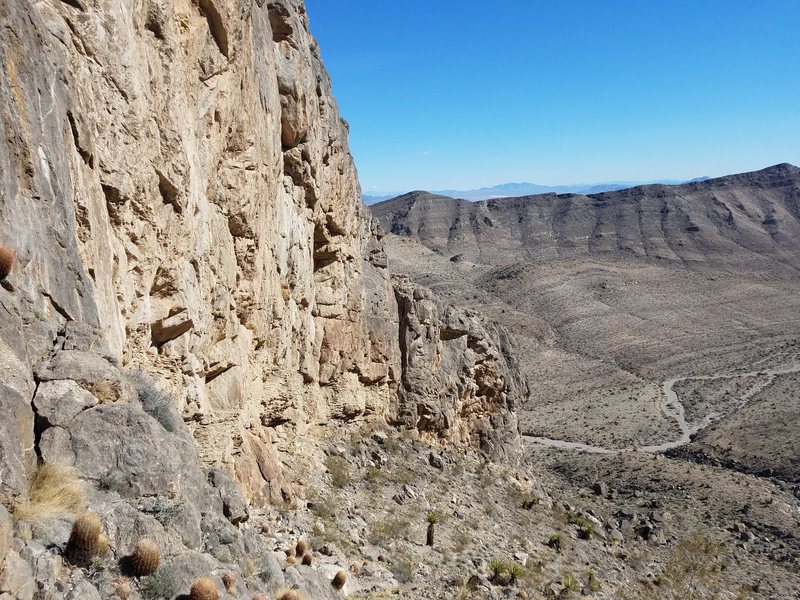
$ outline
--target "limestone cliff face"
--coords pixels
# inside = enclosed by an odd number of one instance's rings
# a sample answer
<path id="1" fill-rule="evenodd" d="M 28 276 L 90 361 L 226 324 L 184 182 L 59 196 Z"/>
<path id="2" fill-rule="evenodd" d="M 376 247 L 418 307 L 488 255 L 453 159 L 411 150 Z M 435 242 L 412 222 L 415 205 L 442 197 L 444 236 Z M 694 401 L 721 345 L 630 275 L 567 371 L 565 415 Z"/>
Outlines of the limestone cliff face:
<path id="1" fill-rule="evenodd" d="M 402 355 L 402 379 L 399 418 L 424 433 L 445 439 L 452 443 L 479 447 L 488 455 L 501 460 L 513 462 L 522 450 L 515 413 L 515 403 L 528 394 L 527 383 L 521 375 L 514 355 L 513 345 L 506 331 L 471 311 L 459 309 L 446 304 L 429 291 L 401 278 L 396 278 L 395 288 L 400 317 L 399 341 Z"/>
<path id="2" fill-rule="evenodd" d="M 14 248 L 19 258 L 0 300 L 4 310 L 0 340 L 4 414 L 19 414 L 18 432 L 0 442 L 9 468 L 3 482 L 18 491 L 36 456 L 30 404 L 37 382 L 32 369 L 48 355 L 70 322 L 97 328 L 105 340 L 96 350 L 116 364 L 157 374 L 190 427 L 204 464 L 224 467 L 242 482 L 252 503 L 273 500 L 286 493 L 275 458 L 275 440 L 301 434 L 309 423 L 378 412 L 393 420 L 403 409 L 407 380 L 398 335 L 402 323 L 376 226 L 363 208 L 347 136 L 301 0 L 22 0 L 0 3 L 0 112 L 4 137 L 0 149 L 0 242 Z M 498 386 L 497 398 L 479 409 L 483 429 L 494 411 L 504 435 L 516 436 L 505 383 L 476 375 L 478 388 Z M 466 419 L 453 438 L 450 422 L 428 427 L 435 435 L 465 441 L 475 438 Z"/>

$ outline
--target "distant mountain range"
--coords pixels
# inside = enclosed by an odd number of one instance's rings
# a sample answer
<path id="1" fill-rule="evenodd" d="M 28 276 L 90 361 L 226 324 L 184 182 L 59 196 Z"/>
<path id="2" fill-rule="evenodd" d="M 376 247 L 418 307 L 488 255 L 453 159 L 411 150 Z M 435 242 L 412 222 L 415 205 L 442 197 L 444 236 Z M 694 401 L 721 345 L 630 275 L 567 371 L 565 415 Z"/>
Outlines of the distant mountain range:
<path id="1" fill-rule="evenodd" d="M 468 190 L 437 190 L 430 193 L 437 195 L 445 196 L 473 201 L 478 201 L 504 197 L 513 197 L 552 193 L 562 194 L 567 193 L 590 194 L 621 190 L 642 185 L 654 184 L 675 185 L 705 181 L 710 177 L 700 177 L 688 181 L 680 180 L 634 181 L 621 181 L 587 184 L 571 184 L 551 186 L 525 182 L 500 184 L 494 186 Z M 361 196 L 365 205 L 370 205 L 402 195 L 402 192 L 386 193 L 378 192 Z"/>

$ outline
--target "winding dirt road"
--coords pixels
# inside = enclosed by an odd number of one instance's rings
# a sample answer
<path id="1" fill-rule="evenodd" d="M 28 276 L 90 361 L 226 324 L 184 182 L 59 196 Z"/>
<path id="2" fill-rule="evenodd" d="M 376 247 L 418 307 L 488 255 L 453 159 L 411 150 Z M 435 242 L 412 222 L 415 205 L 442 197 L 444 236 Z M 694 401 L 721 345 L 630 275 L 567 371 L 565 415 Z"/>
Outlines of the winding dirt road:
<path id="1" fill-rule="evenodd" d="M 536 436 L 522 436 L 525 440 L 538 444 L 556 448 L 600 454 L 614 454 L 637 451 L 651 453 L 659 453 L 689 443 L 691 436 L 724 416 L 717 413 L 711 413 L 694 425 L 690 425 L 686 419 L 684 407 L 674 389 L 675 384 L 684 381 L 762 377 L 766 379 L 763 384 L 744 393 L 736 404 L 734 411 L 740 409 L 754 394 L 768 386 L 777 375 L 796 373 L 800 372 L 800 364 L 796 356 L 790 365 L 777 368 L 730 374 L 714 374 L 699 376 L 678 377 L 666 380 L 663 385 L 663 398 L 661 408 L 665 416 L 677 422 L 682 434 L 678 439 L 660 444 L 640 447 L 610 448 L 581 443 Z"/>

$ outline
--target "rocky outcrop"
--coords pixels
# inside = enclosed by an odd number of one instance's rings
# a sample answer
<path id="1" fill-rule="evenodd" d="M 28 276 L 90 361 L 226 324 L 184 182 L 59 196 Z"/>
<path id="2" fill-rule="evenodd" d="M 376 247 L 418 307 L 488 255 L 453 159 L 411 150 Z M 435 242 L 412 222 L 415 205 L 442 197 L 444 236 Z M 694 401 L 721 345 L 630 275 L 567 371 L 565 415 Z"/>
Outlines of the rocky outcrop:
<path id="1" fill-rule="evenodd" d="M 78 465 L 90 458 L 92 436 L 131 421 L 112 405 L 137 401 L 136 370 L 151 373 L 173 402 L 164 419 L 186 422 L 201 464 L 222 469 L 242 484 L 247 501 L 257 506 L 291 499 L 296 490 L 283 472 L 279 455 L 313 424 L 374 414 L 405 423 L 452 442 L 475 442 L 497 456 L 510 455 L 485 439 L 492 424 L 514 438 L 517 429 L 509 413 L 516 393 L 505 370 L 495 371 L 486 349 L 446 339 L 444 355 L 458 373 L 453 380 L 437 375 L 422 385 L 418 374 L 402 374 L 419 366 L 402 352 L 397 332 L 407 335 L 413 305 L 398 308 L 377 223 L 364 210 L 347 139 L 347 126 L 341 119 L 301 0 L 149 0 L 134 9 L 124 0 L 29 1 L 0 5 L 0 104 L 5 136 L 0 147 L 0 242 L 16 251 L 17 263 L 0 291 L 0 365 L 8 375 L 0 387 L 0 406 L 9 417 L 0 424 L 0 491 L 6 498 L 23 497 L 37 459 L 66 455 Z M 442 339 L 420 337 L 426 355 L 437 360 Z"/>
<path id="2" fill-rule="evenodd" d="M 223 472 L 204 468 L 187 426 L 179 419 L 170 419 L 171 400 L 142 375 L 134 376 L 88 349 L 103 344 L 95 332 L 83 327 L 80 337 L 66 333 L 40 368 L 40 372 L 56 373 L 54 365 L 73 364 L 71 379 L 50 379 L 39 384 L 35 397 L 37 451 L 43 463 L 74 467 L 87 493 L 90 509 L 102 516 L 102 526 L 112 553 L 87 571 L 67 568 L 63 556 L 71 526 L 66 514 L 53 519 L 40 519 L 34 510 L 17 516 L 13 527 L 6 509 L 0 508 L 0 596 L 22 600 L 34 597 L 87 599 L 116 597 L 117 574 L 129 575 L 128 558 L 138 540 L 147 536 L 157 543 L 162 559 L 156 580 L 140 580 L 141 597 L 170 597 L 186 592 L 197 577 L 211 575 L 223 590 L 222 575 L 232 575 L 240 584 L 230 597 L 249 599 L 256 592 L 268 593 L 289 580 L 303 589 L 315 589 L 315 598 L 337 598 L 323 572 L 282 567 L 274 555 L 274 542 L 248 523 L 249 509 L 236 484 Z M 125 392 L 112 398 L 92 394 L 88 389 L 108 391 L 108 381 L 121 382 Z M 81 363 L 72 360 L 75 353 L 92 358 Z"/>
<path id="3" fill-rule="evenodd" d="M 480 447 L 487 455 L 502 461 L 516 461 L 522 450 L 514 408 L 527 394 L 527 384 L 520 373 L 508 334 L 503 328 L 482 318 L 472 311 L 458 309 L 439 300 L 428 290 L 402 278 L 395 278 L 395 289 L 400 315 L 400 345 L 402 356 L 402 381 L 398 419 L 426 434 L 457 444 Z"/>

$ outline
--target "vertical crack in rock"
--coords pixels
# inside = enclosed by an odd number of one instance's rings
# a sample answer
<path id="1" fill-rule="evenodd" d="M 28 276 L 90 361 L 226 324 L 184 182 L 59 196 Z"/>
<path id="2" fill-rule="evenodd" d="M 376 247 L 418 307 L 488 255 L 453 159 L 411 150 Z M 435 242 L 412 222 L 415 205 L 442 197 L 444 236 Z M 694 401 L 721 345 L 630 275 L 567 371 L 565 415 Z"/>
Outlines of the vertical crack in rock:
<path id="1" fill-rule="evenodd" d="M 230 60 L 230 53 L 228 35 L 227 31 L 224 25 L 223 18 L 212 0 L 196 0 L 198 6 L 201 12 L 208 22 L 210 32 L 220 52 L 226 59 Z"/>

